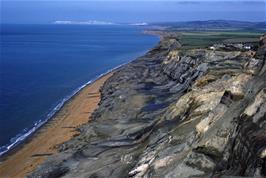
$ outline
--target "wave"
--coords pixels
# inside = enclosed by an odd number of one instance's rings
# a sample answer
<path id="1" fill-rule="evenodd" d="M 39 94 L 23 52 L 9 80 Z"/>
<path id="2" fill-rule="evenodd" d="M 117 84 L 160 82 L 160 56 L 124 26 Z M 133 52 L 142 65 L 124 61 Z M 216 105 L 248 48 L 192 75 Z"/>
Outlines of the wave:
<path id="1" fill-rule="evenodd" d="M 75 90 L 69 95 L 62 99 L 52 110 L 52 111 L 47 114 L 46 119 L 42 120 L 37 120 L 39 121 L 35 122 L 33 127 L 28 130 L 26 127 L 23 131 L 16 136 L 10 140 L 10 144 L 5 145 L 0 147 L 0 156 L 4 155 L 6 153 L 10 150 L 22 143 L 30 136 L 42 126 L 46 123 L 63 107 L 66 102 L 74 96 L 81 90 L 88 85 L 94 82 L 103 76 L 129 63 L 130 62 L 128 62 L 117 66 L 109 70 L 108 71 L 97 76 L 93 79 L 84 84 Z"/>

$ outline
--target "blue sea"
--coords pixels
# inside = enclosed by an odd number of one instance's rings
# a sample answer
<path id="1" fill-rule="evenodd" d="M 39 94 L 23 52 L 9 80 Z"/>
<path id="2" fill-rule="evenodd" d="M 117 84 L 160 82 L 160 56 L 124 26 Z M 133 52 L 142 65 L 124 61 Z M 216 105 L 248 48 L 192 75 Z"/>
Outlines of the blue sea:
<path id="1" fill-rule="evenodd" d="M 70 97 L 87 84 L 94 80 L 102 74 L 118 66 L 129 62 L 137 57 L 142 55 L 159 41 L 158 37 L 143 34 L 143 29 L 137 26 L 111 25 L 1 25 L 0 54 L 0 155 L 23 141 L 28 136 L 49 119 Z"/>

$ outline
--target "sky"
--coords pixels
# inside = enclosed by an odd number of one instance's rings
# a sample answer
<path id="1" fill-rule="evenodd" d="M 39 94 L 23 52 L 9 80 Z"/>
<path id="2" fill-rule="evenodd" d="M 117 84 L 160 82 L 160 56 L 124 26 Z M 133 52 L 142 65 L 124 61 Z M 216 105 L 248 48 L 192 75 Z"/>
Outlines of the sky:
<path id="1" fill-rule="evenodd" d="M 0 21 L 1 23 L 32 24 L 47 24 L 52 23 L 55 21 L 88 21 L 93 20 L 117 23 L 164 22 L 189 21 L 198 20 L 229 20 L 252 21 L 266 21 L 265 12 L 266 14 L 266 0 L 216 0 L 209 1 L 205 0 L 170 0 L 166 1 L 160 0 L 114 0 L 100 0 L 96 1 L 88 0 L 25 0 L 0 0 L 0 8 L 1 12 Z"/>

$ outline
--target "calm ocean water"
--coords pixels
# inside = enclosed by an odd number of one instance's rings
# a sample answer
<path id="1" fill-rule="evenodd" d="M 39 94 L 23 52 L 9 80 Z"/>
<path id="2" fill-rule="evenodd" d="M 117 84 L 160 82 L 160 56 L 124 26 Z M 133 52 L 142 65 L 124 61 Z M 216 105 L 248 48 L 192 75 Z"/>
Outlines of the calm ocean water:
<path id="1" fill-rule="evenodd" d="M 144 35 L 141 28 L 132 26 L 110 25 L 103 26 L 79 25 L 1 25 L 1 36 L 0 45 L 1 49 L 0 62 L 0 153 L 2 153 L 22 140 L 50 117 L 61 105 L 66 100 L 82 86 L 91 80 L 117 66 L 126 63 L 143 54 L 150 48 L 154 46 L 158 40 L 159 37 Z"/>

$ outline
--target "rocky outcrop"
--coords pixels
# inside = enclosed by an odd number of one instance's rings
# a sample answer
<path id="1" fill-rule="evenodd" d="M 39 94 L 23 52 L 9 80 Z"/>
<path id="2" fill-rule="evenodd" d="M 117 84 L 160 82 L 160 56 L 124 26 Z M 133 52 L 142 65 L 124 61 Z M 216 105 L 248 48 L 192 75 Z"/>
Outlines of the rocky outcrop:
<path id="1" fill-rule="evenodd" d="M 172 34 L 163 37 L 159 45 L 143 56 L 118 70 L 105 84 L 101 91 L 102 97 L 99 107 L 94 113 L 91 122 L 82 126 L 80 130 L 80 135 L 60 146 L 60 153 L 50 157 L 46 162 L 28 176 L 31 177 L 164 177 L 179 177 L 184 178 L 197 177 L 255 176 L 262 177 L 266 175 L 266 119 L 265 115 L 266 105 L 265 36 L 261 38 L 260 46 L 254 57 L 247 52 L 237 51 L 219 51 L 204 49 L 183 50 L 176 35 Z"/>

